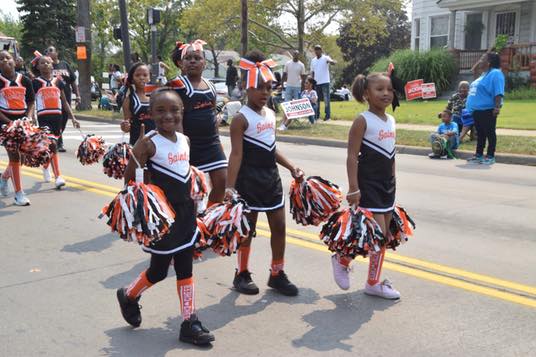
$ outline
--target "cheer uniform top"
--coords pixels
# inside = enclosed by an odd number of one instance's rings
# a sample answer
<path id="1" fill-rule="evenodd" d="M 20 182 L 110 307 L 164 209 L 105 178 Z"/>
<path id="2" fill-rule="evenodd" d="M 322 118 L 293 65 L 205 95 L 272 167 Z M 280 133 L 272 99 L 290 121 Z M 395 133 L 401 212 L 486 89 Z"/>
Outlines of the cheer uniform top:
<path id="1" fill-rule="evenodd" d="M 35 100 L 34 92 L 32 87 L 32 83 L 29 78 L 28 78 L 17 72 L 15 80 L 9 80 L 0 74 L 0 110 L 8 119 L 13 120 L 21 119 L 27 115 L 28 104 Z"/>
<path id="2" fill-rule="evenodd" d="M 155 125 L 154 121 L 150 118 L 149 113 L 149 102 L 142 102 L 138 96 L 135 91 L 131 90 L 131 94 L 129 95 L 130 101 L 130 107 L 132 115 L 130 130 L 129 144 L 134 145 L 138 138 L 140 133 L 141 128 L 141 124 L 145 124 L 145 131 L 148 132 L 155 129 Z"/>
<path id="3" fill-rule="evenodd" d="M 204 90 L 195 89 L 189 80 L 186 76 L 179 76 L 167 84 L 177 90 L 184 104 L 183 130 L 185 135 L 189 137 L 191 145 L 190 158 L 190 164 L 205 172 L 208 172 L 227 167 L 227 161 L 219 137 L 215 112 L 216 91 L 213 85 L 203 78 L 208 88 Z"/>
<path id="4" fill-rule="evenodd" d="M 147 164 L 150 175 L 150 182 L 162 189 L 175 213 L 175 218 L 169 232 L 162 239 L 147 246 L 142 246 L 143 250 L 150 253 L 163 255 L 174 254 L 193 245 L 198 235 L 193 201 L 191 197 L 191 173 L 189 161 L 189 147 L 187 137 L 177 131 L 176 136 L 176 142 L 171 141 L 159 134 L 154 135 L 151 139 L 156 149 L 155 154 L 149 160 Z M 154 132 L 148 132 L 148 136 Z"/>
<path id="5" fill-rule="evenodd" d="M 358 172 L 358 180 L 359 188 L 361 192 L 360 207 L 376 213 L 390 212 L 394 209 L 396 186 L 395 176 L 393 168 L 395 157 L 396 130 L 394 117 L 388 114 L 386 121 L 369 111 L 360 114 L 365 118 L 366 124 L 366 128 L 362 142 L 359 155 Z"/>
<path id="6" fill-rule="evenodd" d="M 41 77 L 37 77 L 32 82 L 35 95 L 37 116 L 40 127 L 48 127 L 52 134 L 59 137 L 61 135 L 62 127 L 62 110 L 61 91 L 63 91 L 65 87 L 65 83 L 58 77 L 56 77 L 51 80 L 47 80 Z"/>
<path id="7" fill-rule="evenodd" d="M 275 154 L 276 150 L 275 135 L 275 131 L 276 119 L 274 111 L 266 107 L 263 108 L 265 115 L 263 116 L 257 113 L 247 106 L 243 106 L 239 112 L 247 119 L 248 126 L 244 133 L 243 142 L 243 151 L 242 160 L 236 183 L 236 190 L 245 200 L 253 211 L 269 211 L 278 209 L 284 206 L 284 199 L 281 180 L 277 166 Z"/>

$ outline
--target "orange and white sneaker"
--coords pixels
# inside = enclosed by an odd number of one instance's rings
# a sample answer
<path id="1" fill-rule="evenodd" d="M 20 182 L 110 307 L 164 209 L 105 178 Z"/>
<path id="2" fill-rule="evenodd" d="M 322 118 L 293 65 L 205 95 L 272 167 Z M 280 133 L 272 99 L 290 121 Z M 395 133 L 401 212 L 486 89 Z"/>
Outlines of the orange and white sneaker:
<path id="1" fill-rule="evenodd" d="M 383 282 L 373 285 L 369 285 L 367 281 L 365 288 L 365 294 L 372 296 L 376 296 L 381 297 L 385 299 L 394 300 L 400 299 L 400 293 L 393 287 L 391 282 L 387 278 Z"/>

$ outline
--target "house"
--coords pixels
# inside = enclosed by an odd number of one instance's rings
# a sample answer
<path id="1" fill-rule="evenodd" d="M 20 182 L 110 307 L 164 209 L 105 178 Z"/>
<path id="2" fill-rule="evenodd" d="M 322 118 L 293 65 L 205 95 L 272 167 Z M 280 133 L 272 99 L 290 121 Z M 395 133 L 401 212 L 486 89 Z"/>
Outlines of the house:
<path id="1" fill-rule="evenodd" d="M 412 19 L 411 49 L 421 51 L 439 47 L 452 49 L 457 54 L 461 70 L 469 70 L 485 51 L 493 46 L 498 35 L 508 35 L 510 48 L 508 61 L 504 60 L 504 65 L 510 67 L 516 66 L 522 70 L 529 70 L 531 60 L 536 60 L 536 0 L 512 0 L 508 1 L 488 0 L 413 0 Z M 513 68 L 504 68 L 508 70 Z"/>

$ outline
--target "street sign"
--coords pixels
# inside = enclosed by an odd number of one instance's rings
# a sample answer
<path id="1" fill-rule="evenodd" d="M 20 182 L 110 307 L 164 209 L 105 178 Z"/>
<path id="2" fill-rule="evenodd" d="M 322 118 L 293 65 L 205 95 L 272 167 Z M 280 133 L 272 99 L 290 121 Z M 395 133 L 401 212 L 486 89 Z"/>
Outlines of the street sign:
<path id="1" fill-rule="evenodd" d="M 81 26 L 77 26 L 75 30 L 75 42 L 78 43 L 84 43 L 86 42 L 85 27 Z"/>
<path id="2" fill-rule="evenodd" d="M 423 82 L 422 78 L 417 80 L 411 81 L 406 83 L 405 88 L 406 100 L 410 101 L 416 99 L 422 98 L 422 88 Z"/>
<path id="3" fill-rule="evenodd" d="M 288 119 L 294 119 L 302 117 L 306 117 L 311 116 L 315 114 L 314 110 L 308 98 L 300 99 L 281 103 L 282 107 L 285 114 Z"/>
<path id="4" fill-rule="evenodd" d="M 422 93 L 422 99 L 432 99 L 437 97 L 435 83 L 424 83 L 421 85 Z"/>
<path id="5" fill-rule="evenodd" d="M 78 45 L 77 47 L 76 54 L 77 60 L 87 60 L 87 53 L 86 46 L 84 45 Z"/>

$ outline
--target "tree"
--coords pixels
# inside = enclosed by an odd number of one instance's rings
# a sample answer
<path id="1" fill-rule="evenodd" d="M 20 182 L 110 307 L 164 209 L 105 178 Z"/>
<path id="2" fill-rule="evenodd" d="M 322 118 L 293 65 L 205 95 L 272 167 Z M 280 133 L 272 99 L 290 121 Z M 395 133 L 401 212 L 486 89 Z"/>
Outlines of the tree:
<path id="1" fill-rule="evenodd" d="M 341 25 L 339 37 L 337 43 L 341 49 L 344 59 L 349 63 L 343 72 L 343 81 L 350 84 L 356 74 L 365 72 L 377 59 L 387 56 L 396 49 L 408 48 L 410 41 L 410 25 L 401 0 L 363 0 L 358 2 L 354 15 Z"/>
<path id="2" fill-rule="evenodd" d="M 22 26 L 21 22 L 9 14 L 4 13 L 0 9 L 0 33 L 10 37 L 14 38 L 20 43 L 22 36 Z"/>
<path id="3" fill-rule="evenodd" d="M 29 57 L 33 57 L 33 50 L 43 51 L 47 46 L 54 45 L 60 52 L 65 59 L 73 63 L 74 57 L 75 42 L 74 29 L 76 22 L 76 0 L 17 0 L 18 10 L 21 14 L 22 31 L 21 50 L 23 56 Z"/>

